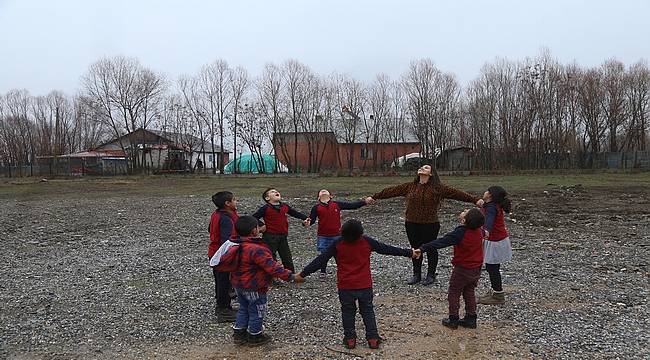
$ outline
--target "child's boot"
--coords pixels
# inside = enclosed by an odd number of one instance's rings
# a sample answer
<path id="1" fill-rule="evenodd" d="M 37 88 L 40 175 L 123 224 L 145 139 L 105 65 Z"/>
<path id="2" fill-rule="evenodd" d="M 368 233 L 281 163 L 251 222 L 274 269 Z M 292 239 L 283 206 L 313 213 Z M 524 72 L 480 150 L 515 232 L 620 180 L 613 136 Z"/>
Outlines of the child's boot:
<path id="1" fill-rule="evenodd" d="M 246 329 L 245 328 L 243 329 L 233 329 L 233 340 L 236 345 L 242 345 L 246 343 L 247 342 L 248 334 Z"/>
<path id="2" fill-rule="evenodd" d="M 344 346 L 348 349 L 353 349 L 356 347 L 356 343 L 357 339 L 354 337 L 350 338 L 344 338 L 343 341 Z"/>
<path id="3" fill-rule="evenodd" d="M 477 314 L 465 314 L 464 318 L 460 319 L 459 318 L 458 325 L 459 325 L 466 328 L 476 329 L 477 327 Z"/>
<path id="4" fill-rule="evenodd" d="M 247 339 L 248 344 L 251 346 L 257 346 L 265 344 L 271 341 L 271 337 L 262 332 L 261 333 L 254 335 L 253 335 L 249 333 Z"/>
<path id="5" fill-rule="evenodd" d="M 216 310 L 217 322 L 220 323 L 229 323 L 235 321 L 236 317 L 236 311 L 230 308 L 225 308 L 217 307 Z"/>
<path id="6" fill-rule="evenodd" d="M 459 316 L 457 315 L 449 315 L 449 317 L 442 320 L 442 325 L 451 329 L 457 329 L 459 324 Z"/>
<path id="7" fill-rule="evenodd" d="M 501 305 L 505 303 L 505 299 L 503 290 L 498 292 L 493 290 L 489 290 L 491 291 L 487 294 L 478 298 L 477 301 L 478 304 L 491 305 Z"/>

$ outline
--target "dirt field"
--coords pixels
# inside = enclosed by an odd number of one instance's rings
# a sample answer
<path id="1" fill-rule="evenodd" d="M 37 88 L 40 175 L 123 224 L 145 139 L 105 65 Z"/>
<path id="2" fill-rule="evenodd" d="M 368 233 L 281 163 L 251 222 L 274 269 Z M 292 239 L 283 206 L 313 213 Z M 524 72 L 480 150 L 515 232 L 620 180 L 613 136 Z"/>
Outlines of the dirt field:
<path id="1" fill-rule="evenodd" d="M 346 350 L 340 345 L 342 334 L 334 276 L 323 283 L 313 276 L 303 285 L 285 284 L 270 290 L 267 330 L 274 338 L 273 344 L 255 349 L 231 346 L 231 328 L 215 322 L 212 275 L 206 261 L 207 223 L 212 207 L 208 195 L 218 190 L 234 188 L 240 198 L 240 213 L 253 212 L 260 204 L 259 194 L 268 185 L 279 186 L 290 205 L 307 212 L 319 187 L 330 187 L 341 197 L 354 198 L 408 178 L 305 179 L 301 178 L 216 179 L 212 178 L 153 178 L 40 181 L 4 181 L 0 183 L 1 292 L 0 297 L 0 357 L 25 359 L 152 358 L 241 359 L 270 358 L 287 359 L 318 358 L 566 358 L 650 358 L 648 312 L 650 245 L 650 174 L 607 175 L 443 178 L 445 182 L 477 194 L 492 184 L 503 184 L 512 194 L 514 210 L 507 223 L 513 240 L 514 260 L 502 267 L 508 304 L 501 307 L 479 306 L 479 329 L 450 331 L 439 324 L 446 313 L 446 293 L 451 249 L 442 250 L 437 283 L 429 287 L 405 285 L 410 269 L 410 259 L 373 255 L 372 261 L 376 310 L 380 333 L 386 340 L 380 350 L 370 350 L 363 344 L 354 350 Z M 361 219 L 370 235 L 390 244 L 406 246 L 402 199 L 392 199 L 344 215 Z M 294 220 L 290 229 L 290 242 L 297 267 L 302 269 L 315 255 L 315 226 L 306 231 Z M 440 213 L 442 232 L 453 230 L 457 213 L 466 205 L 447 200 Z M 482 276 L 480 293 L 486 288 L 487 276 Z M 363 337 L 363 326 L 359 318 L 357 332 Z"/>

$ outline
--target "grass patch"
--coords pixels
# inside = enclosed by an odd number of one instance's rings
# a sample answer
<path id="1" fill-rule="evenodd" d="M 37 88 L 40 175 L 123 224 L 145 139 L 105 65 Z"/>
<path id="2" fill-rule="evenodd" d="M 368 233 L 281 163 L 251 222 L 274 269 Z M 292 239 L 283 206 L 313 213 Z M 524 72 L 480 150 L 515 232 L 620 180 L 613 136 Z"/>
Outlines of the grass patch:
<path id="1" fill-rule="evenodd" d="M 5 179 L 0 182 L 0 199 L 30 200 L 84 197 L 131 197 L 208 196 L 220 190 L 229 190 L 241 197 L 258 197 L 266 187 L 276 187 L 287 197 L 315 197 L 319 189 L 326 188 L 342 197 L 356 197 L 369 195 L 383 188 L 412 180 L 413 176 L 335 177 L 271 176 L 215 176 L 170 175 L 166 176 L 98 177 L 88 177 L 76 179 L 53 179 L 46 182 L 31 178 L 25 179 Z M 608 188 L 645 187 L 650 190 L 650 173 L 612 173 L 590 174 L 546 175 L 442 176 L 443 182 L 461 189 L 478 194 L 483 192 L 489 185 L 501 185 L 511 192 L 534 191 L 551 187 L 580 185 L 591 188 Z"/>

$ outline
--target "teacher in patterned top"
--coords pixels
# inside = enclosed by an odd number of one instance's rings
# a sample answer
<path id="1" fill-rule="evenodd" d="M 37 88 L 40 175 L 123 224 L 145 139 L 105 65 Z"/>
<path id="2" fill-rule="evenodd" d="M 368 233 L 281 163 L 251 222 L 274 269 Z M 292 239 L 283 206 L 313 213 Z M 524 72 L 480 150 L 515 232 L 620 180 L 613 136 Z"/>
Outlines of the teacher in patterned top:
<path id="1" fill-rule="evenodd" d="M 483 200 L 470 194 L 446 185 L 442 184 L 435 170 L 429 165 L 424 165 L 418 169 L 416 178 L 410 182 L 387 188 L 371 196 L 374 200 L 403 196 L 406 202 L 405 225 L 407 237 L 412 248 L 418 249 L 421 245 L 436 239 L 440 229 L 440 224 L 438 218 L 438 211 L 441 205 L 441 201 L 446 198 L 475 204 L 479 206 L 483 206 Z M 409 286 L 420 282 L 424 285 L 431 285 L 435 279 L 438 260 L 438 252 L 435 248 L 427 252 L 428 264 L 428 272 L 426 278 L 422 279 L 422 269 L 423 257 L 413 260 L 413 275 L 408 282 Z"/>

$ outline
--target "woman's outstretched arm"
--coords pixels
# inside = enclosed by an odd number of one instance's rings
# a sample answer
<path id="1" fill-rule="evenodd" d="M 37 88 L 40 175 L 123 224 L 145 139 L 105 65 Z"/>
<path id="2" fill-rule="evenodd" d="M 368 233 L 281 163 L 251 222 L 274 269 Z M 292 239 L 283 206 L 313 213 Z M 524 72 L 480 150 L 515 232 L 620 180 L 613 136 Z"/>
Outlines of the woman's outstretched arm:
<path id="1" fill-rule="evenodd" d="M 370 196 L 374 199 L 384 199 L 401 196 L 405 196 L 408 192 L 413 183 L 414 182 L 410 182 L 402 184 L 391 187 L 388 187 L 375 194 Z"/>

